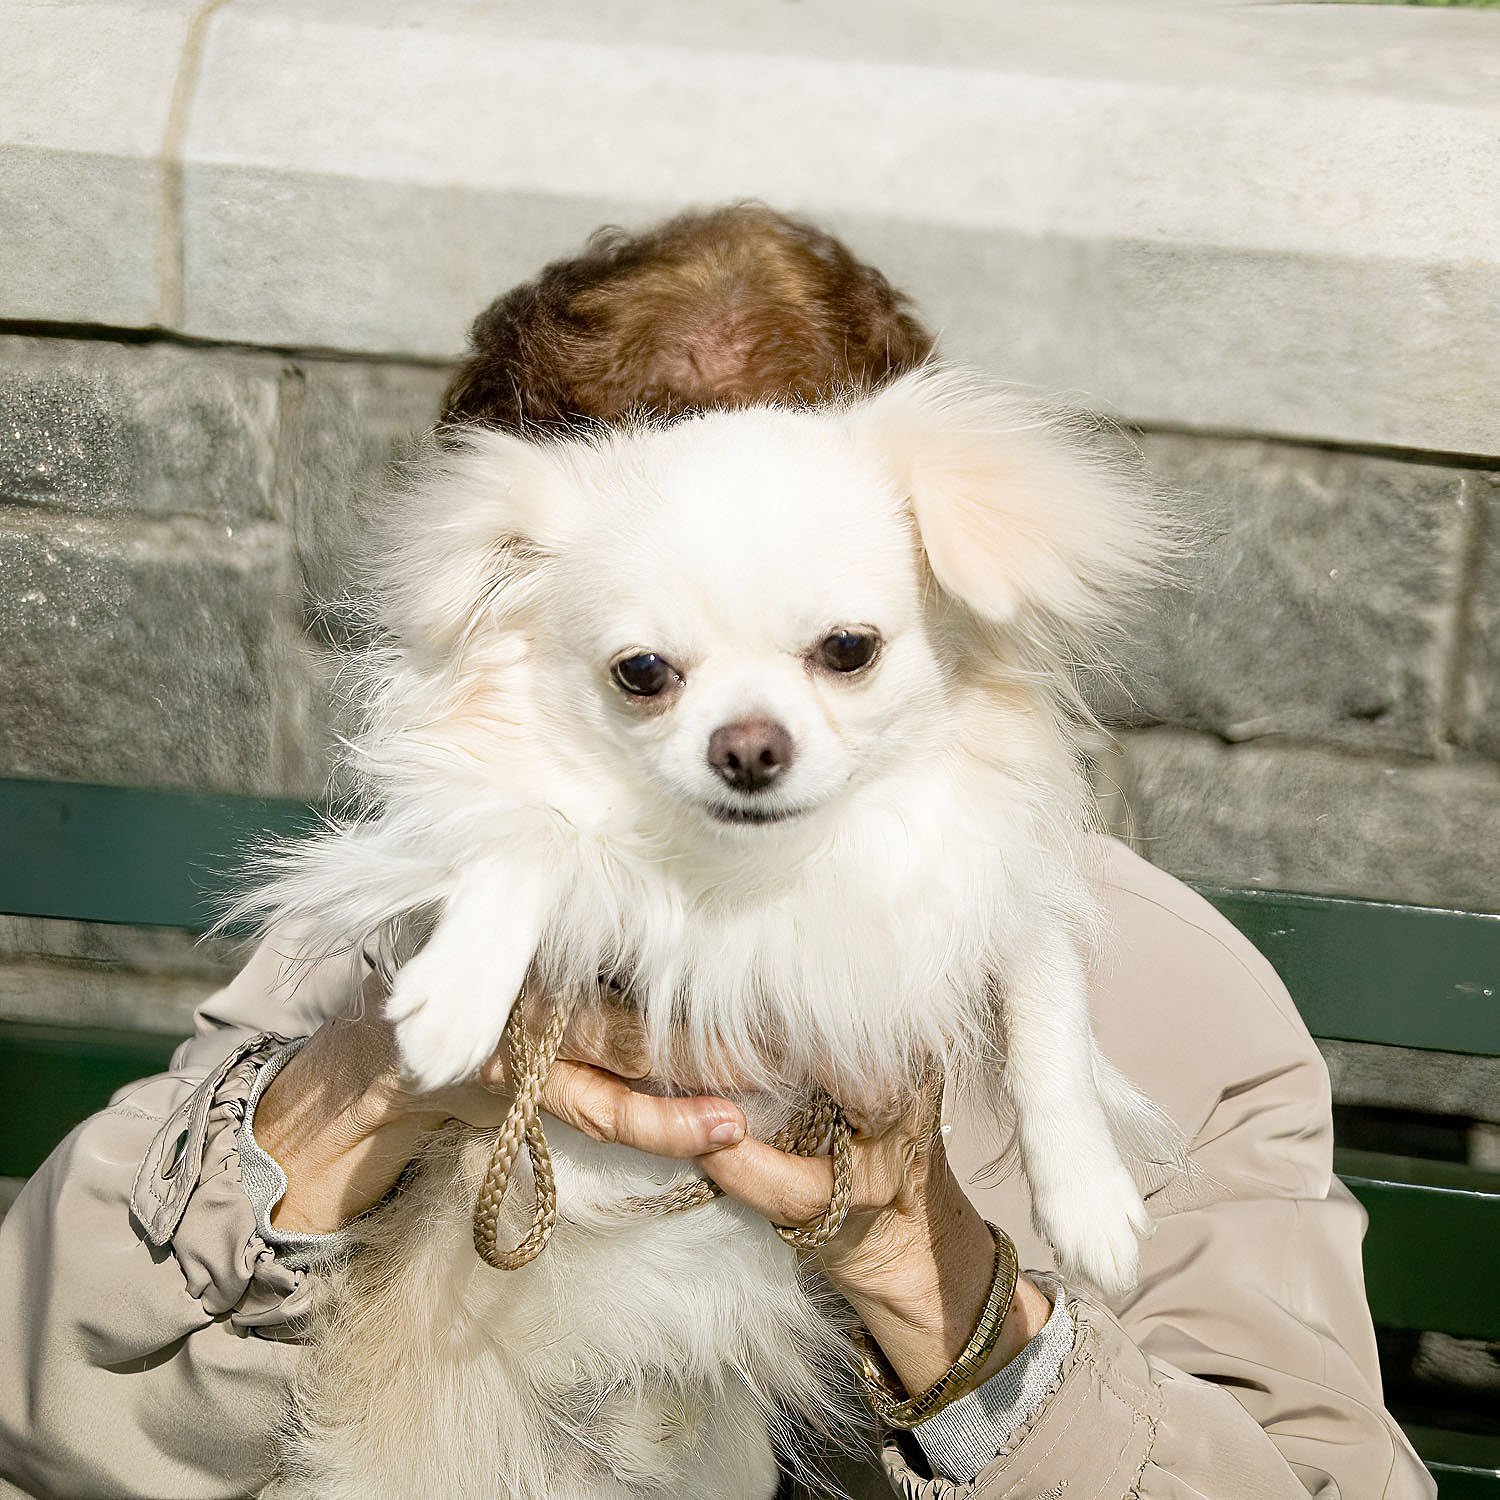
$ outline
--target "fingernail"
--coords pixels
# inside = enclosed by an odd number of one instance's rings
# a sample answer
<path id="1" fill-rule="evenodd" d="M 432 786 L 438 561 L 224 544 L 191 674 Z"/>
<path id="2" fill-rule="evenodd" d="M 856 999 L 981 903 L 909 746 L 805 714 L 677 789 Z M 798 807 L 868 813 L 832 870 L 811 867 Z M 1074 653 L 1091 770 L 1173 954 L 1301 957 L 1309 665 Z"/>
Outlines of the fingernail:
<path id="1" fill-rule="evenodd" d="M 738 1144 L 744 1137 L 744 1126 L 734 1121 L 726 1121 L 714 1127 L 709 1133 L 708 1140 L 711 1145 L 722 1147 Z"/>

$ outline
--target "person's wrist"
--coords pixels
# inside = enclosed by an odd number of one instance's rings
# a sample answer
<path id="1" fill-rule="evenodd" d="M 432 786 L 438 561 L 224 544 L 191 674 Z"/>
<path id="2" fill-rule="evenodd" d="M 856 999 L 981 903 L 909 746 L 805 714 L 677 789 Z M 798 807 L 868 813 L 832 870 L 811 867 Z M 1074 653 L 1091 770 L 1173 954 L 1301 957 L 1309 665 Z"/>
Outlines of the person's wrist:
<path id="1" fill-rule="evenodd" d="M 320 1234 L 339 1231 L 383 1199 L 420 1148 L 425 1131 L 414 1119 L 405 1118 L 340 1142 L 326 1136 L 311 1149 L 291 1152 L 271 1144 L 264 1147 L 282 1167 L 287 1177 L 287 1190 L 268 1216 L 273 1228 L 291 1233 Z"/>
<path id="2" fill-rule="evenodd" d="M 911 1429 L 927 1421 L 970 1393 L 986 1379 L 992 1356 L 1002 1335 L 1019 1274 L 1014 1243 L 1006 1232 L 989 1224 L 994 1250 L 991 1282 L 984 1307 L 962 1351 L 950 1363 L 938 1379 L 929 1386 L 910 1391 L 894 1387 L 885 1367 L 866 1334 L 856 1333 L 866 1399 L 886 1424 Z"/>
<path id="3" fill-rule="evenodd" d="M 370 1136 L 385 1136 L 393 1139 L 409 1135 L 419 1137 L 441 1127 L 453 1116 L 432 1097 L 414 1093 L 403 1085 L 393 1068 L 371 1078 L 362 1090 L 350 1097 L 340 1116 L 339 1127 L 348 1144 L 352 1146 Z"/>
<path id="4" fill-rule="evenodd" d="M 378 1040 L 360 1032 L 360 1022 L 339 1020 L 326 1023 L 270 1082 L 258 1102 L 252 1126 L 256 1143 L 281 1166 L 288 1188 L 269 1215 L 273 1228 L 298 1233 L 325 1233 L 337 1230 L 382 1199 L 416 1152 L 424 1136 L 445 1123 L 445 1113 L 402 1089 L 392 1064 Z"/>
<path id="5" fill-rule="evenodd" d="M 981 1301 L 988 1286 L 988 1267 L 992 1258 L 992 1238 L 983 1218 L 965 1194 L 941 1153 L 921 1164 L 921 1176 L 910 1176 L 894 1201 L 859 1224 L 852 1215 L 847 1229 L 830 1243 L 822 1254 L 823 1269 L 836 1288 L 856 1307 L 878 1309 L 894 1319 L 927 1324 L 946 1291 L 950 1298 L 972 1280 L 969 1291 Z"/>
<path id="6" fill-rule="evenodd" d="M 989 1297 L 995 1274 L 995 1243 L 990 1228 L 945 1167 L 911 1209 L 890 1212 L 849 1254 L 828 1268 L 829 1279 L 846 1299 L 909 1394 L 927 1390 L 947 1372 L 967 1344 Z M 976 1378 L 981 1381 L 1009 1361 L 1044 1324 L 1051 1307 L 1045 1295 L 1022 1274 L 993 1352 Z"/>

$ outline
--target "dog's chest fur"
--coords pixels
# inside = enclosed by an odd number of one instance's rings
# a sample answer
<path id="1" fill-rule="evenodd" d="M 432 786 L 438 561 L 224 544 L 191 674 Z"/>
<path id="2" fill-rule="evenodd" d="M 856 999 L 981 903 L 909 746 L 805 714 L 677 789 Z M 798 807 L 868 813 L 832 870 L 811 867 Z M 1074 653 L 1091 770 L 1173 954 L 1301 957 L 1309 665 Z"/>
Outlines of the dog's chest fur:
<path id="1" fill-rule="evenodd" d="M 334 1289 L 297 1388 L 295 1432 L 281 1494 L 326 1496 L 497 1493 L 519 1496 L 693 1494 L 764 1500 L 776 1489 L 771 1439 L 787 1407 L 828 1425 L 860 1420 L 847 1373 L 848 1344 L 822 1304 L 799 1285 L 795 1256 L 764 1221 L 725 1201 L 659 1219 L 622 1214 L 621 1203 L 680 1177 L 682 1166 L 593 1141 L 550 1121 L 561 1220 L 546 1253 L 518 1272 L 497 1273 L 473 1253 L 471 1215 L 492 1138 L 457 1132 L 437 1138 L 400 1193 L 365 1227 L 363 1245 Z M 548 986 L 585 982 L 614 952 L 631 970 L 639 1000 L 676 1030 L 764 1041 L 769 1021 L 788 1077 L 833 1063 L 834 1084 L 890 1090 L 917 1054 L 983 1032 L 992 1003 L 983 977 L 1003 961 L 1014 913 L 1036 909 L 1015 850 L 1034 846 L 1038 828 L 1019 812 L 972 830 L 954 781 L 939 775 L 908 781 L 899 802 L 869 798 L 808 856 L 778 868 L 655 859 L 628 842 L 573 834 L 534 852 L 562 877 L 538 964 Z M 530 1214 L 529 1182 L 518 1181 L 502 1211 L 501 1236 L 522 1237 Z"/>
<path id="2" fill-rule="evenodd" d="M 854 798 L 832 830 L 792 831 L 759 862 L 741 848 L 662 855 L 660 847 L 604 837 L 575 837 L 536 856 L 565 872 L 540 957 L 545 981 L 555 990 L 586 984 L 602 970 L 623 976 L 658 1036 L 702 1045 L 695 1065 L 727 1052 L 732 1064 L 751 1066 L 771 1047 L 786 1078 L 817 1083 L 854 1108 L 909 1085 L 919 1059 L 997 1063 L 995 980 L 1003 977 L 1018 945 L 1018 925 L 1044 915 L 1087 926 L 1090 908 L 1073 843 L 1047 826 L 1042 810 L 1000 771 L 967 767 L 967 779 L 940 766 Z"/>
<path id="3" fill-rule="evenodd" d="M 557 1124 L 550 1129 L 563 1211 L 548 1253 L 516 1273 L 498 1273 L 474 1256 L 470 1211 L 492 1137 L 457 1130 L 436 1138 L 400 1193 L 362 1227 L 360 1249 L 330 1284 L 298 1381 L 283 1469 L 271 1496 L 346 1497 L 481 1494 L 616 1497 L 671 1494 L 766 1500 L 777 1487 L 771 1437 L 785 1407 L 837 1424 L 859 1419 L 843 1369 L 847 1347 L 826 1307 L 799 1282 L 795 1257 L 767 1225 L 722 1200 L 688 1214 L 655 1219 L 620 1215 L 616 1183 L 629 1152 L 605 1148 Z M 523 1234 L 527 1208 L 521 1191 L 503 1209 L 501 1233 Z"/>
<path id="4" fill-rule="evenodd" d="M 847 1378 L 848 1345 L 827 1307 L 799 1284 L 795 1256 L 764 1221 L 725 1201 L 655 1220 L 621 1213 L 622 1202 L 681 1177 L 681 1165 L 602 1145 L 549 1121 L 561 1211 L 547 1252 L 518 1272 L 496 1273 L 473 1252 L 471 1218 L 492 1137 L 458 1132 L 437 1139 L 399 1194 L 371 1221 L 318 1326 L 296 1394 L 294 1431 L 280 1494 L 304 1496 L 451 1494 L 634 1496 L 675 1494 L 768 1500 L 777 1483 L 771 1443 L 788 1408 L 827 1426 L 868 1422 Z M 630 974 L 634 996 L 664 1033 L 700 1040 L 705 1057 L 720 1043 L 776 1047 L 784 1078 L 817 1079 L 847 1103 L 852 1089 L 887 1101 L 923 1055 L 980 1065 L 995 1054 L 993 978 L 1010 959 L 1018 919 L 1039 910 L 1039 872 L 1045 868 L 1052 907 L 1077 878 L 1068 843 L 1049 846 L 1046 820 L 1004 773 L 947 764 L 849 806 L 835 830 L 789 846 L 784 863 L 661 854 L 661 847 L 523 817 L 510 825 L 509 839 L 537 841 L 516 865 L 551 871 L 556 889 L 535 976 L 551 991 L 595 982 L 612 965 Z M 501 1238 L 521 1239 L 530 1219 L 529 1181 L 518 1181 L 502 1211 Z"/>

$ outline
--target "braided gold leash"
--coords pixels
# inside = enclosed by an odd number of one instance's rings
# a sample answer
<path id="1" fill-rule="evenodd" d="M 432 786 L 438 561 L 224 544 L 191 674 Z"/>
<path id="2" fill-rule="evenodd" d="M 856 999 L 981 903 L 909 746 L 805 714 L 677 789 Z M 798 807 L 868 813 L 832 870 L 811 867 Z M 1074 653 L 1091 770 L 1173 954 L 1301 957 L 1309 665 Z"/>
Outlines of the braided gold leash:
<path id="1" fill-rule="evenodd" d="M 474 1211 L 473 1235 L 476 1252 L 495 1269 L 514 1270 L 533 1261 L 549 1241 L 557 1219 L 557 1195 L 550 1153 L 539 1117 L 542 1089 L 557 1057 L 575 1005 L 575 999 L 553 1007 L 535 1047 L 527 1037 L 522 1004 L 515 1005 L 504 1032 L 515 1090 L 513 1102 L 496 1140 Z M 827 1209 L 813 1225 L 775 1227 L 784 1240 L 798 1249 L 816 1249 L 838 1233 L 848 1213 L 852 1196 L 852 1150 L 850 1126 L 836 1102 L 819 1090 L 810 1104 L 768 1142 L 772 1147 L 796 1155 L 813 1156 L 829 1141 L 833 1168 L 833 1188 Z M 531 1160 L 535 1198 L 532 1224 L 523 1239 L 510 1250 L 501 1250 L 497 1241 L 500 1208 L 523 1145 Z M 659 1194 L 630 1198 L 622 1207 L 628 1213 L 659 1216 L 700 1206 L 723 1194 L 710 1179 L 690 1179 Z"/>
<path id="2" fill-rule="evenodd" d="M 535 1049 L 526 1034 L 522 1003 L 515 1004 L 503 1035 L 509 1051 L 514 1091 L 513 1102 L 497 1138 L 476 1203 L 473 1221 L 473 1241 L 479 1255 L 496 1269 L 513 1270 L 530 1263 L 545 1246 L 555 1226 L 557 1211 L 555 1176 L 539 1114 L 541 1091 L 559 1052 L 576 1000 L 554 1006 Z M 500 1207 L 523 1144 L 531 1159 L 535 1196 L 533 1223 L 524 1238 L 510 1250 L 500 1250 L 497 1239 Z"/>

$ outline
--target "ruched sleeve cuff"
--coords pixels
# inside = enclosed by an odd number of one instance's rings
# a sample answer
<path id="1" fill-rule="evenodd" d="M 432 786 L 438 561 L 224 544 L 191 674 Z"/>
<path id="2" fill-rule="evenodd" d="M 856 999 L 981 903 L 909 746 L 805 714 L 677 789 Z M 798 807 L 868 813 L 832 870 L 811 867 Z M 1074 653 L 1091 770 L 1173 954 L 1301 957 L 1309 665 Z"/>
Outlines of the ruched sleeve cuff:
<path id="1" fill-rule="evenodd" d="M 171 1253 L 181 1270 L 188 1291 L 211 1317 L 227 1316 L 233 1325 L 271 1337 L 294 1336 L 323 1285 L 304 1260 L 284 1258 L 265 1234 L 245 1182 L 241 1160 L 241 1133 L 253 1091 L 272 1058 L 285 1058 L 288 1040 L 266 1031 L 239 1045 L 173 1113 L 153 1140 L 137 1174 L 130 1207 L 147 1242 Z"/>
<path id="2" fill-rule="evenodd" d="M 237 1135 L 242 1182 L 253 1211 L 258 1235 L 286 1267 L 307 1270 L 336 1259 L 347 1251 L 349 1238 L 346 1233 L 300 1233 L 278 1230 L 270 1222 L 271 1213 L 287 1191 L 288 1181 L 282 1166 L 260 1146 L 254 1135 L 255 1111 L 266 1088 L 308 1039 L 299 1037 L 270 1055 L 260 1066 L 247 1099 Z"/>

